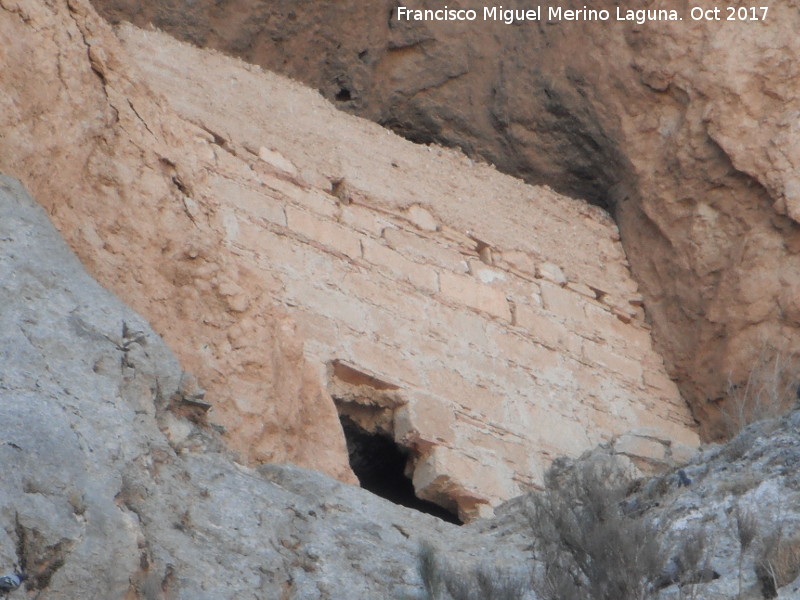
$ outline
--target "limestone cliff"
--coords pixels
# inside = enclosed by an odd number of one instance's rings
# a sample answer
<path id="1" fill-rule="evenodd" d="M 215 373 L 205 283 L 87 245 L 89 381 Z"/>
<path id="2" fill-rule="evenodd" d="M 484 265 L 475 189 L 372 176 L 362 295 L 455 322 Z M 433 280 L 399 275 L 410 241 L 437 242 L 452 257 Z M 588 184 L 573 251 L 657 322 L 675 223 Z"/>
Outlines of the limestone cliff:
<path id="1" fill-rule="evenodd" d="M 549 480 L 567 481 L 572 472 L 612 462 L 635 478 L 601 510 L 622 525 L 642 518 L 659 550 L 638 599 L 794 597 L 800 589 L 797 448 L 800 412 L 748 427 L 727 446 L 709 446 L 690 458 L 698 439 L 689 413 L 651 341 L 645 310 L 613 222 L 601 209 L 521 182 L 440 146 L 415 146 L 377 126 L 340 113 L 306 88 L 252 66 L 129 26 L 113 32 L 83 0 L 0 0 L 0 164 L 34 190 L 32 199 L 17 180 L 0 175 L 0 573 L 22 570 L 28 577 L 8 598 L 166 600 L 397 598 L 427 600 L 434 596 L 419 550 L 432 543 L 457 584 L 440 598 L 488 598 L 487 586 L 506 586 L 505 599 L 545 600 L 549 573 L 532 507 L 537 492 L 503 501 L 542 482 L 544 469 L 560 453 L 576 454 L 602 443 L 577 461 L 560 459 Z M 343 428 L 400 447 L 416 492 L 475 522 L 459 527 L 381 499 L 353 485 Z M 791 216 L 790 185 L 771 180 Z M 702 570 L 680 569 L 691 550 Z M 741 160 L 760 164 L 755 149 Z"/>
<path id="2" fill-rule="evenodd" d="M 13 179 L 2 176 L 0 180 L 0 374 L 0 461 L 3 483 L 0 493 L 0 575 L 20 568 L 29 578 L 10 598 L 127 600 L 264 598 L 332 599 L 349 598 L 399 597 L 415 593 L 419 586 L 414 555 L 422 537 L 450 545 L 470 546 L 463 535 L 456 544 L 457 527 L 379 499 L 360 489 L 296 467 L 267 466 L 257 470 L 238 464 L 214 429 L 205 424 L 202 415 L 184 416 L 197 402 L 186 382 L 190 377 L 145 320 L 92 280 L 49 222 L 46 214 Z M 473 541 L 485 545 L 489 539 L 478 535 Z"/>
<path id="3" fill-rule="evenodd" d="M 647 4 L 647 9 L 680 9 L 682 22 L 522 22 L 509 25 L 494 21 L 471 23 L 400 22 L 393 3 L 381 0 L 343 3 L 243 0 L 225 3 L 129 2 L 125 0 L 95 0 L 108 17 L 154 24 L 194 43 L 218 48 L 307 82 L 344 109 L 371 118 L 418 142 L 434 141 L 458 147 L 528 181 L 543 184 L 606 207 L 615 214 L 634 273 L 641 286 L 658 344 L 672 375 L 711 436 L 718 402 L 725 397 L 728 383 L 740 384 L 766 343 L 788 353 L 800 349 L 798 310 L 798 162 L 797 133 L 799 14 L 796 0 L 768 5 L 768 12 L 746 10 L 745 21 L 721 9 L 716 20 L 692 20 L 687 7 L 667 0 Z M 705 0 L 692 4 L 705 13 L 716 5 Z M 617 2 L 622 9 L 642 7 L 640 1 Z M 440 3 L 422 1 L 414 6 L 436 8 Z M 563 8 L 580 8 L 584 3 L 565 2 Z"/>
<path id="4" fill-rule="evenodd" d="M 113 33 L 87 2 L 25 2 L 0 5 L 0 33 L 4 49 L 0 84 L 4 93 L 0 121 L 0 169 L 19 177 L 41 203 L 95 277 L 148 317 L 207 392 L 214 421 L 225 427 L 230 444 L 251 461 L 289 461 L 353 481 L 334 404 L 302 356 L 302 344 L 285 312 L 271 303 L 268 280 L 238 264 L 235 252 L 225 246 L 223 217 L 208 184 L 203 158 L 212 152 L 207 133 L 176 117 L 132 72 Z"/>
<path id="5" fill-rule="evenodd" d="M 2 374 L 0 381 L 0 464 L 4 478 L 0 494 L 0 574 L 22 570 L 29 577 L 9 598 L 164 600 L 290 599 L 319 600 L 394 598 L 429 600 L 421 575 L 419 555 L 421 544 L 432 544 L 469 593 L 442 598 L 487 598 L 475 582 L 478 572 L 495 582 L 516 581 L 514 599 L 537 600 L 542 584 L 528 509 L 532 496 L 519 497 L 499 508 L 498 518 L 458 527 L 395 505 L 358 488 L 297 467 L 273 465 L 250 468 L 239 464 L 201 414 L 185 412 L 198 400 L 186 383 L 191 377 L 146 322 L 91 279 L 49 222 L 45 211 L 12 179 L 0 176 L 0 330 Z M 623 503 L 659 525 L 661 584 L 647 598 L 666 600 L 692 593 L 701 598 L 730 598 L 741 588 L 745 598 L 795 597 L 800 586 L 796 562 L 778 562 L 797 555 L 797 434 L 800 412 L 748 428 L 727 446 L 710 447 L 689 461 L 682 479 L 675 471 L 636 484 Z M 684 573 L 673 571 L 671 558 L 691 532 L 702 532 L 708 543 L 703 559 L 717 578 L 678 588 Z M 563 474 L 612 459 L 630 467 L 625 448 L 604 448 L 558 466 Z M 736 514 L 751 514 L 756 533 L 750 550 L 739 560 Z M 770 559 L 773 576 L 763 568 Z"/>
<path id="6" fill-rule="evenodd" d="M 541 482 L 542 471 L 556 455 L 572 455 L 630 429 L 648 429 L 649 435 L 675 443 L 650 459 L 667 464 L 697 442 L 687 410 L 652 347 L 635 282 L 630 277 L 615 227 L 602 211 L 542 188 L 532 188 L 454 153 L 410 144 L 365 121 L 346 117 L 310 91 L 252 67 L 178 43 L 166 36 L 129 27 L 118 31 L 126 49 L 153 88 L 166 97 L 179 115 L 213 133 L 220 144 L 252 168 L 249 173 L 218 160 L 209 176 L 224 216 L 226 240 L 252 272 L 268 273 L 277 283 L 271 294 L 286 305 L 307 340 L 306 351 L 337 402 L 340 412 L 371 433 L 384 433 L 412 452 L 408 471 L 419 494 L 468 515 Z M 218 89 L 207 92 L 214 73 L 220 76 Z"/>
<path id="7" fill-rule="evenodd" d="M 543 470 L 556 455 L 573 455 L 631 430 L 647 443 L 628 446 L 645 450 L 640 461 L 659 469 L 685 457 L 698 442 L 690 414 L 652 345 L 636 283 L 631 278 L 616 227 L 601 210 L 542 188 L 533 188 L 451 151 L 413 145 L 374 125 L 339 113 L 311 91 L 247 65 L 178 43 L 164 35 L 128 28 L 119 31 L 125 46 L 85 3 L 27 3 L 3 15 L 2 27 L 14 44 L 3 75 L 8 96 L 0 165 L 26 182 L 94 274 L 149 318 L 206 390 L 211 420 L 224 426 L 231 444 L 249 461 L 291 461 L 347 478 L 350 473 L 332 393 L 340 416 L 363 434 L 387 438 L 409 457 L 406 469 L 417 493 L 468 519 L 542 481 Z M 278 304 L 283 304 L 308 342 L 304 351 Z"/>

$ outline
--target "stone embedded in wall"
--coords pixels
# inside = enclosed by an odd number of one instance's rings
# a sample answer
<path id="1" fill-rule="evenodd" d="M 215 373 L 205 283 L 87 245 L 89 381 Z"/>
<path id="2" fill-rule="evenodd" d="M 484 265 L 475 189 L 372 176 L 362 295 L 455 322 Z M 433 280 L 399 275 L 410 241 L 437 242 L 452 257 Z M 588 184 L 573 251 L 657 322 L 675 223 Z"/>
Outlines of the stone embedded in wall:
<path id="1" fill-rule="evenodd" d="M 346 417 L 365 431 L 372 434 L 380 433 L 394 438 L 394 414 L 396 409 L 406 403 L 398 391 L 399 386 L 380 380 L 378 377 L 365 373 L 342 361 L 334 360 L 329 366 L 330 376 L 328 389 L 337 407 L 340 417 Z"/>
<path id="2" fill-rule="evenodd" d="M 281 153 L 276 150 L 271 149 L 261 146 L 257 153 L 258 157 L 263 161 L 281 172 L 293 177 L 297 177 L 299 174 L 296 168 L 291 162 L 281 155 Z"/>
<path id="3" fill-rule="evenodd" d="M 433 214 L 425 208 L 419 205 L 411 205 L 406 209 L 406 214 L 410 221 L 417 227 L 422 230 L 429 231 L 437 231 L 439 224 Z"/>

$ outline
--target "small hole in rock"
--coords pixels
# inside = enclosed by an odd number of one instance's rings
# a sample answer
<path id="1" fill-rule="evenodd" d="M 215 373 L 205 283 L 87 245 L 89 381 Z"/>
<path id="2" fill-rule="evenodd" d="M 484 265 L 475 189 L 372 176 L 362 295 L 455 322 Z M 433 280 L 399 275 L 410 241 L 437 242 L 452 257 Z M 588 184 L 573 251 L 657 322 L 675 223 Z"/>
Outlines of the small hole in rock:
<path id="1" fill-rule="evenodd" d="M 351 93 L 349 89 L 343 87 L 336 93 L 335 98 L 336 101 L 342 101 L 340 102 L 350 101 L 352 98 Z"/>
<path id="2" fill-rule="evenodd" d="M 408 458 L 408 451 L 398 444 L 389 436 L 383 433 L 371 433 L 359 426 L 346 416 L 341 416 L 340 420 L 345 434 L 351 467 L 361 483 L 361 487 L 394 503 L 432 515 L 450 523 L 461 524 L 457 516 L 446 509 L 432 502 L 418 498 L 415 494 L 413 484 L 405 474 L 405 469 Z"/>
<path id="3" fill-rule="evenodd" d="M 344 179 L 336 179 L 331 181 L 331 189 L 330 193 L 338 199 L 343 204 L 347 205 L 351 204 L 352 200 L 350 193 Z"/>

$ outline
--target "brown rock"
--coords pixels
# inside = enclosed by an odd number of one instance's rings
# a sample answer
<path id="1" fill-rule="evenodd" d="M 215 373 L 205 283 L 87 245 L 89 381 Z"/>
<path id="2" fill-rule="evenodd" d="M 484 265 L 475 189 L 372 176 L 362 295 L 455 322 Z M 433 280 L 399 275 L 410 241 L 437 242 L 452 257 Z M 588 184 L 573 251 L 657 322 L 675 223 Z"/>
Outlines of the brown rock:
<path id="1" fill-rule="evenodd" d="M 4 134 L 0 140 L 0 170 L 19 177 L 49 212 L 54 222 L 95 276 L 151 321 L 188 369 L 196 374 L 213 407 L 208 419 L 224 426 L 229 443 L 248 461 L 292 461 L 353 482 L 334 405 L 303 357 L 302 344 L 289 317 L 269 300 L 268 281 L 238 262 L 235 252 L 225 243 L 223 217 L 205 172 L 215 151 L 207 133 L 180 119 L 143 84 L 127 62 L 114 34 L 86 1 L 52 2 L 20 2 L 15 10 L 0 6 L 0 26 L 4 39 L 15 40 L 3 50 L 2 84 L 7 108 L 0 112 Z"/>
<path id="2" fill-rule="evenodd" d="M 798 271 L 800 205 L 798 107 L 798 2 L 793 0 L 754 11 L 757 20 L 729 21 L 726 9 L 718 21 L 695 21 L 681 10 L 682 22 L 525 22 L 514 25 L 480 21 L 473 23 L 398 22 L 395 6 L 382 1 L 325 3 L 289 0 L 266 3 L 241 0 L 220 13 L 212 2 L 180 3 L 95 0 L 109 18 L 152 23 L 192 42 L 218 48 L 307 82 L 344 109 L 378 121 L 413 140 L 457 146 L 533 183 L 544 183 L 611 209 L 616 216 L 633 270 L 641 285 L 658 343 L 669 368 L 709 434 L 713 434 L 714 400 L 724 397 L 728 379 L 741 382 L 766 339 L 793 352 L 800 346 L 796 304 L 787 294 L 781 275 Z M 619 308 L 619 319 L 631 319 L 630 310 Z M 694 3 L 703 10 L 714 6 L 711 0 Z M 440 8 L 435 2 L 421 2 L 419 8 Z"/>
<path id="3" fill-rule="evenodd" d="M 25 179 L 97 277 L 146 315 L 197 378 L 213 408 L 206 418 L 226 426 L 230 443 L 250 461 L 292 461 L 349 478 L 342 431 L 324 379 L 341 413 L 366 431 L 390 437 L 409 453 L 408 475 L 417 483 L 417 493 L 471 518 L 530 486 L 540 484 L 544 468 L 557 454 L 575 455 L 632 427 L 651 426 L 670 440 L 698 443 L 690 415 L 674 387 L 648 385 L 666 379 L 663 363 L 653 349 L 616 227 L 602 211 L 544 188 L 534 188 L 452 151 L 413 145 L 375 125 L 339 113 L 314 92 L 260 69 L 179 43 L 165 35 L 126 27 L 118 31 L 125 48 L 87 4 L 76 2 L 71 10 L 60 3 L 44 10 L 39 22 L 6 14 L 4 24 L 21 49 L 4 76 L 16 79 L 13 99 L 20 112 L 6 121 L 2 168 Z M 56 132 L 25 129 L 43 115 Z M 55 41 L 38 33 L 51 26 L 67 34 Z M 19 151 L 22 142 L 38 151 Z"/>
<path id="4" fill-rule="evenodd" d="M 380 430 L 408 449 L 417 493 L 472 518 L 482 509 L 541 481 L 541 473 L 554 455 L 577 455 L 601 440 L 646 423 L 690 443 L 697 440 L 690 417 L 675 388 L 647 388 L 643 381 L 666 379 L 661 359 L 654 352 L 642 315 L 631 307 L 625 324 L 614 314 L 623 297 L 639 302 L 613 223 L 600 211 L 542 188 L 532 188 L 447 150 L 415 146 L 370 123 L 344 116 L 312 92 L 258 69 L 174 42 L 164 35 L 125 27 L 118 30 L 128 52 L 157 91 L 166 96 L 183 117 L 211 131 L 228 131 L 227 145 L 243 160 L 250 160 L 244 146 L 260 147 L 267 138 L 305 176 L 301 182 L 258 170 L 237 177 L 243 187 L 264 190 L 257 209 L 225 196 L 218 198 L 238 233 L 229 240 L 241 253 L 241 262 L 276 279 L 274 298 L 287 304 L 308 338 L 306 353 L 319 367 L 342 411 L 368 428 L 380 421 Z M 337 366 L 343 363 L 369 380 L 391 382 L 400 401 L 387 406 L 382 390 L 342 395 Z M 210 72 L 235 83 L 212 94 L 205 92 Z M 510 254 L 517 264 L 545 265 L 543 274 L 519 271 L 501 259 Z M 260 214 L 287 214 L 286 226 L 260 218 Z M 614 290 L 614 303 L 599 300 L 593 290 Z M 544 279 L 545 273 L 571 283 L 563 288 Z M 536 221 L 536 235 L 531 237 L 527 223 Z M 583 385 L 592 374 L 597 386 Z"/>

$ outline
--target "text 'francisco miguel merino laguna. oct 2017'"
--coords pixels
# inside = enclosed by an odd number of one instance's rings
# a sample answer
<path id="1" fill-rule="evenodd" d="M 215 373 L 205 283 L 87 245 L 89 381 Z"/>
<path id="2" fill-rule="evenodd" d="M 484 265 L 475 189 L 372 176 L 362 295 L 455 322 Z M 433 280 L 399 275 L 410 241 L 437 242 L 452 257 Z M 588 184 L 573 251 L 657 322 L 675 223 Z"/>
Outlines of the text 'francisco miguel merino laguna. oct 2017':
<path id="1" fill-rule="evenodd" d="M 625 9 L 618 6 L 607 9 L 594 9 L 586 7 L 578 9 L 566 9 L 559 6 L 538 6 L 525 9 L 509 9 L 502 6 L 486 6 L 478 8 L 450 8 L 446 5 L 437 9 L 418 9 L 399 5 L 396 9 L 397 19 L 401 21 L 495 21 L 511 25 L 531 21 L 554 23 L 565 21 L 630 21 L 642 24 L 651 21 L 748 21 L 766 21 L 769 11 L 769 7 L 732 7 L 728 6 L 712 7 L 690 6 L 682 10 L 672 9 Z"/>

